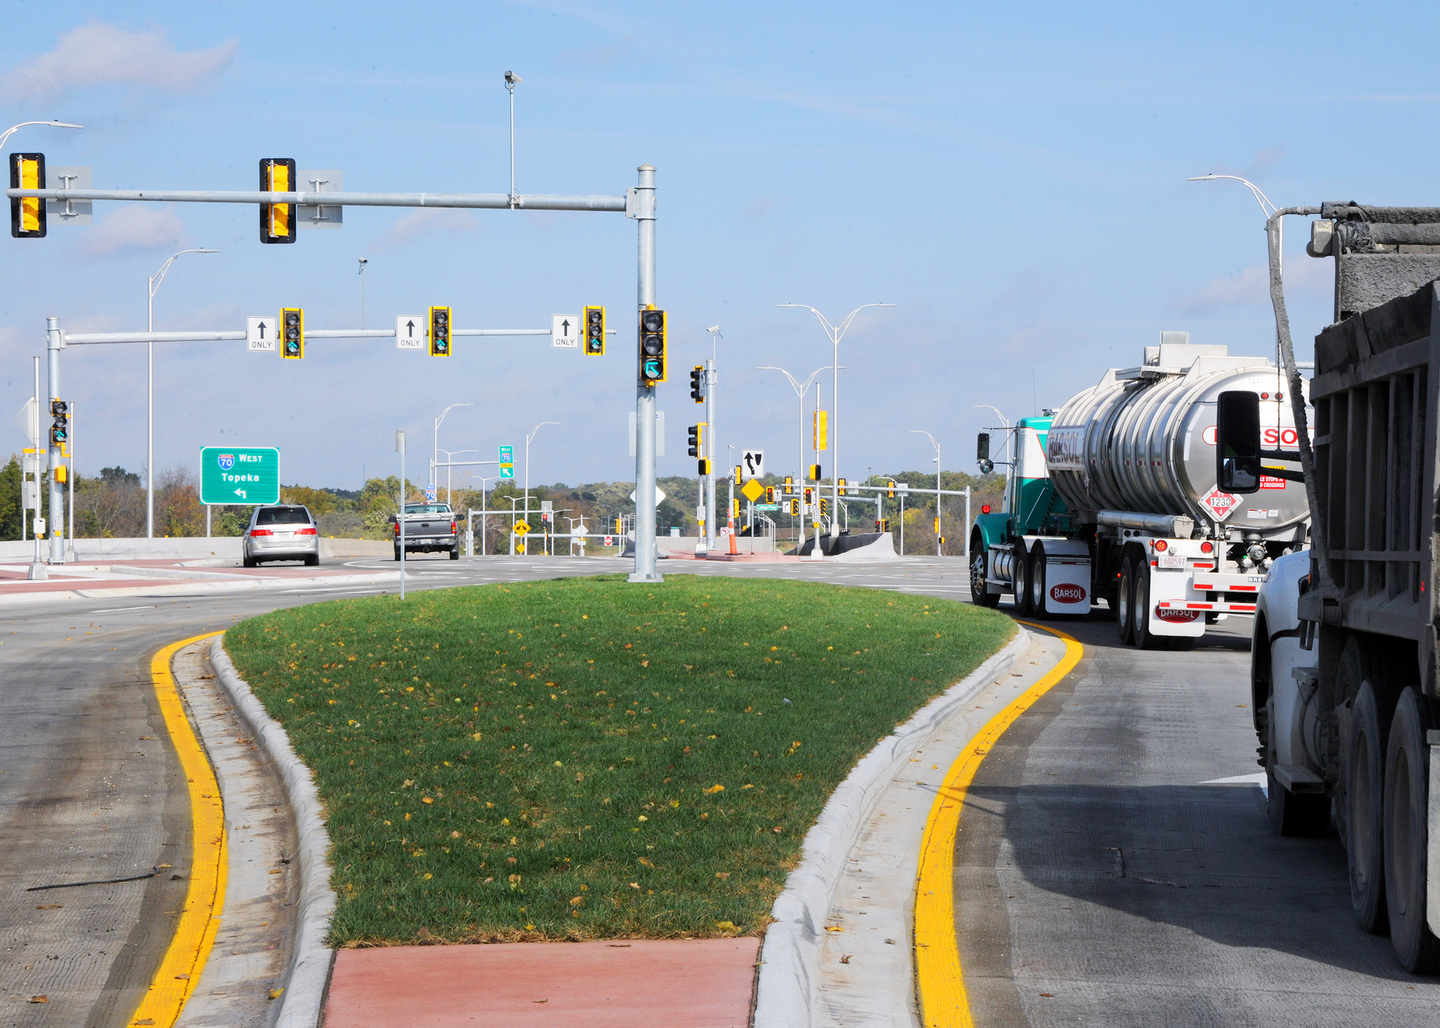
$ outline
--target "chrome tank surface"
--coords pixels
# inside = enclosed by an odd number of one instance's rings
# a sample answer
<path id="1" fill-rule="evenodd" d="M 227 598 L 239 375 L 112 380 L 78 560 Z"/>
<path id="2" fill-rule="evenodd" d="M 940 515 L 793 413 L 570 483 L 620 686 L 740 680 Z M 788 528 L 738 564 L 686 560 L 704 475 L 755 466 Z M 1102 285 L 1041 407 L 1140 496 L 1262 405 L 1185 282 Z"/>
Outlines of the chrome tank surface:
<path id="1" fill-rule="evenodd" d="M 1223 347 L 1169 344 L 1147 349 L 1145 366 L 1123 370 L 1111 369 L 1096 386 L 1072 397 L 1054 416 L 1047 441 L 1047 465 L 1055 487 L 1072 512 L 1109 510 L 1192 516 L 1200 525 L 1217 526 L 1272 540 L 1304 538 L 1302 525 L 1310 518 L 1304 484 L 1266 476 L 1259 491 L 1246 497 L 1220 493 L 1216 487 L 1215 421 L 1218 395 L 1227 390 L 1249 390 L 1261 395 L 1262 438 L 1265 448 L 1297 450 L 1298 440 L 1282 374 L 1264 357 L 1228 357 Z"/>

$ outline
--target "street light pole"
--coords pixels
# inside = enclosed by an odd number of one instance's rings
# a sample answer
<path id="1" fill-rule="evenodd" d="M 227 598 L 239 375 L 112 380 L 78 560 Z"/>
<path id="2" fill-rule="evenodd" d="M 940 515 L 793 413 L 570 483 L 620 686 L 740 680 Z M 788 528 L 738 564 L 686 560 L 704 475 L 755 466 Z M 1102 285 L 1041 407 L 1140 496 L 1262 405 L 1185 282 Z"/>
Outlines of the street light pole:
<path id="1" fill-rule="evenodd" d="M 714 397 L 718 376 L 716 365 L 718 357 L 718 340 L 721 336 L 719 325 L 706 329 L 712 336 L 712 358 L 707 362 L 704 370 L 705 378 L 705 401 L 706 427 L 703 456 L 709 461 L 709 473 L 706 477 L 703 501 L 706 510 L 705 535 L 705 544 L 707 552 L 715 548 L 717 537 L 717 513 L 715 505 L 715 451 L 716 447 L 715 424 L 715 406 Z"/>
<path id="2" fill-rule="evenodd" d="M 797 396 L 799 415 L 798 419 L 797 452 L 797 472 L 796 481 L 803 493 L 803 483 L 805 479 L 804 458 L 804 425 L 805 417 L 804 402 L 810 386 L 818 375 L 825 370 L 824 365 L 811 374 L 802 385 L 785 369 L 774 366 L 760 366 L 756 370 L 776 370 L 785 375 Z M 803 543 L 805 510 L 802 503 L 799 530 L 799 539 Z"/>
<path id="3" fill-rule="evenodd" d="M 548 425 L 560 425 L 556 422 L 543 422 L 536 425 L 526 437 L 525 452 L 525 469 L 524 518 L 528 525 L 528 500 L 529 478 L 529 459 L 530 443 L 541 427 Z"/>
<path id="4" fill-rule="evenodd" d="M 473 406 L 473 403 L 464 402 L 451 404 L 434 420 L 433 452 L 431 466 L 431 480 L 429 484 L 434 485 L 435 472 L 438 461 L 438 428 L 450 410 L 460 406 Z"/>
<path id="5" fill-rule="evenodd" d="M 154 455 L 153 451 L 154 437 L 153 339 L 147 340 L 147 492 L 147 538 L 153 539 L 154 519 Z M 147 333 L 153 336 L 153 298 L 171 266 L 178 257 L 187 253 L 216 253 L 220 251 L 206 248 L 193 248 L 178 252 L 170 257 L 154 276 L 148 278 L 147 295 Z M 1 147 L 4 139 L 0 139 Z"/>
<path id="6" fill-rule="evenodd" d="M 362 332 L 365 328 L 366 316 L 365 291 L 365 273 L 368 263 L 368 259 L 358 259 L 358 273 L 360 278 L 361 298 L 361 326 Z"/>
<path id="7" fill-rule="evenodd" d="M 447 504 L 452 504 L 452 486 L 451 475 L 453 469 L 449 466 L 452 461 L 454 455 L 480 451 L 475 448 L 470 448 L 454 451 L 441 448 L 437 452 L 445 452 L 447 456 Z"/>
<path id="8" fill-rule="evenodd" d="M 83 129 L 81 125 L 69 123 L 63 123 L 56 120 L 30 121 L 19 123 L 7 129 L 0 136 L 0 149 L 2 149 L 12 134 L 22 127 L 31 126 L 42 126 L 78 129 Z"/>
<path id="9" fill-rule="evenodd" d="M 780 304 L 776 307 L 795 307 L 810 310 L 818 319 L 832 343 L 833 352 L 832 357 L 833 382 L 832 387 L 832 405 L 835 415 L 831 433 L 833 453 L 832 488 L 833 492 L 832 509 L 838 511 L 839 507 L 838 478 L 839 465 L 838 450 L 838 370 L 838 345 L 854 318 L 861 310 L 873 307 L 892 307 L 896 305 L 882 302 L 862 305 L 854 310 L 838 325 L 831 324 L 817 309 L 805 304 Z M 830 536 L 839 537 L 839 518 L 832 520 Z"/>
<path id="10" fill-rule="evenodd" d="M 935 461 L 937 465 L 936 491 L 937 495 L 936 529 L 937 543 L 937 557 L 941 555 L 941 504 L 942 500 L 941 485 L 941 465 L 940 460 L 941 456 L 940 445 L 928 431 L 922 430 L 912 430 L 912 434 L 925 434 L 932 444 L 936 453 Z"/>

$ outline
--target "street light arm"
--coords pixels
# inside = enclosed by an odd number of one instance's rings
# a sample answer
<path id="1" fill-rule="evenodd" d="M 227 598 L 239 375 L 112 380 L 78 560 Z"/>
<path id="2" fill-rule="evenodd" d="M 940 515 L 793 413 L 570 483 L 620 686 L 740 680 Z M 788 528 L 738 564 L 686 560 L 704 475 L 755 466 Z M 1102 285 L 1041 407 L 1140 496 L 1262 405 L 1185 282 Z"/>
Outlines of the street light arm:
<path id="1" fill-rule="evenodd" d="M 862 310 L 873 307 L 894 307 L 894 304 L 881 302 L 863 305 L 850 313 L 842 323 L 836 334 L 836 344 L 845 333 L 856 315 Z"/>
<path id="2" fill-rule="evenodd" d="M 192 248 L 178 252 L 170 257 L 162 266 L 160 270 L 150 280 L 150 295 L 152 299 L 157 292 L 171 266 L 178 257 L 188 253 L 219 253 L 217 249 L 199 248 Z"/>
<path id="3" fill-rule="evenodd" d="M 549 425 L 557 425 L 561 424 L 557 422 L 543 422 L 536 425 L 534 429 L 526 436 L 527 446 L 533 438 L 538 432 L 539 428 Z"/>
<path id="4" fill-rule="evenodd" d="M 972 406 L 978 409 L 979 408 L 989 409 L 995 412 L 997 416 L 1001 421 L 1003 426 L 1008 430 L 1009 426 L 1008 420 L 998 408 L 988 404 L 977 404 Z"/>
<path id="5" fill-rule="evenodd" d="M 0 137 L 0 149 L 4 146 L 12 134 L 22 127 L 43 125 L 53 127 L 81 129 L 85 126 L 76 124 L 60 122 L 56 120 L 43 120 L 39 121 L 29 121 L 20 123 L 9 128 Z"/>
<path id="6" fill-rule="evenodd" d="M 1243 177 L 1235 175 L 1210 173 L 1206 175 L 1189 177 L 1186 181 L 1203 181 L 1232 180 L 1240 182 L 1249 189 L 1268 220 L 1278 208 L 1274 205 L 1258 186 Z"/>
<path id="7" fill-rule="evenodd" d="M 928 431 L 922 430 L 911 430 L 912 434 L 925 434 L 931 442 L 937 453 L 937 458 L 940 451 L 939 445 Z"/>

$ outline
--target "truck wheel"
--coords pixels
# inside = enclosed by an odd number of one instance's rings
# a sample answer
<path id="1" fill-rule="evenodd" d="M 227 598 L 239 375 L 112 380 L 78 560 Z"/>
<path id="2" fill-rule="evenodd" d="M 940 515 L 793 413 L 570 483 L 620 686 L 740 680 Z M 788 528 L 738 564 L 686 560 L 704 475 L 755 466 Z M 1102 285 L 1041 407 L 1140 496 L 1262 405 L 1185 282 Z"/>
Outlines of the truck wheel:
<path id="1" fill-rule="evenodd" d="M 1366 681 L 1361 684 L 1350 719 L 1346 795 L 1348 834 L 1347 857 L 1353 914 L 1363 929 L 1374 934 L 1384 934 L 1388 926 L 1383 869 L 1383 788 L 1385 747 L 1379 703 L 1370 682 Z M 1345 658 L 1342 656 L 1341 679 L 1346 676 Z"/>
<path id="2" fill-rule="evenodd" d="M 449 556 L 451 560 L 460 560 L 460 549 L 458 543 L 450 552 Z"/>
<path id="3" fill-rule="evenodd" d="M 1127 557 L 1122 560 L 1122 564 L 1116 602 L 1118 635 L 1121 645 L 1130 645 L 1134 640 L 1134 564 L 1132 558 Z"/>
<path id="4" fill-rule="evenodd" d="M 1330 825 L 1330 798 L 1323 794 L 1293 794 L 1277 781 L 1274 770 L 1278 763 L 1277 748 L 1274 741 L 1277 730 L 1273 696 L 1266 701 L 1266 725 L 1267 814 L 1275 834 L 1287 837 L 1311 837 L 1324 835 Z"/>
<path id="5" fill-rule="evenodd" d="M 1047 604 L 1046 565 L 1043 545 L 1037 545 L 1032 551 L 1030 566 L 1030 608 L 1032 616 L 1042 620 L 1049 619 L 1051 615 Z"/>
<path id="6" fill-rule="evenodd" d="M 402 558 L 401 550 L 397 547 L 394 551 L 394 560 L 399 562 Z"/>
<path id="7" fill-rule="evenodd" d="M 993 608 L 999 605 L 999 594 L 989 592 L 986 582 L 987 574 L 988 554 L 977 546 L 973 546 L 974 555 L 970 567 L 970 584 L 971 598 L 974 605 Z"/>
<path id="8" fill-rule="evenodd" d="M 1426 916 L 1427 874 L 1429 748 L 1425 735 L 1432 722 L 1427 703 L 1413 686 L 1404 690 L 1397 706 L 1387 742 L 1384 793 L 1384 883 L 1392 946 L 1400 964 L 1414 974 L 1432 974 L 1440 969 L 1440 942 L 1429 929 Z"/>
<path id="9" fill-rule="evenodd" d="M 1142 649 L 1151 650 L 1159 648 L 1165 640 L 1152 634 L 1149 627 L 1150 613 L 1150 574 L 1148 563 L 1137 561 L 1134 565 L 1133 608 L 1132 615 L 1133 623 L 1133 633 L 1136 646 Z"/>
<path id="10" fill-rule="evenodd" d="M 1018 543 L 1012 551 L 1012 589 L 1016 616 L 1025 617 L 1029 615 L 1029 567 L 1028 558 Z"/>

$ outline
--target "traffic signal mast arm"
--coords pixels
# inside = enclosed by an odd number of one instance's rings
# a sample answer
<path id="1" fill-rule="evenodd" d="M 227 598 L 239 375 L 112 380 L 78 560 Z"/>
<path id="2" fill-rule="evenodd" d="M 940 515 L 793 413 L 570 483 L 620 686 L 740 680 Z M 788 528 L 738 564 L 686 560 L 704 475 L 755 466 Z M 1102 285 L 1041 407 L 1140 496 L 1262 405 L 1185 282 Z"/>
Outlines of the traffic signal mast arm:
<path id="1" fill-rule="evenodd" d="M 174 190 L 36 189 L 11 188 L 6 191 L 9 198 L 32 198 L 62 201 L 94 201 L 230 203 L 263 205 L 284 204 L 315 206 L 432 207 L 439 208 L 559 210 L 633 213 L 626 196 L 545 194 L 523 195 L 512 198 L 505 194 L 336 192 L 299 192 Z"/>

